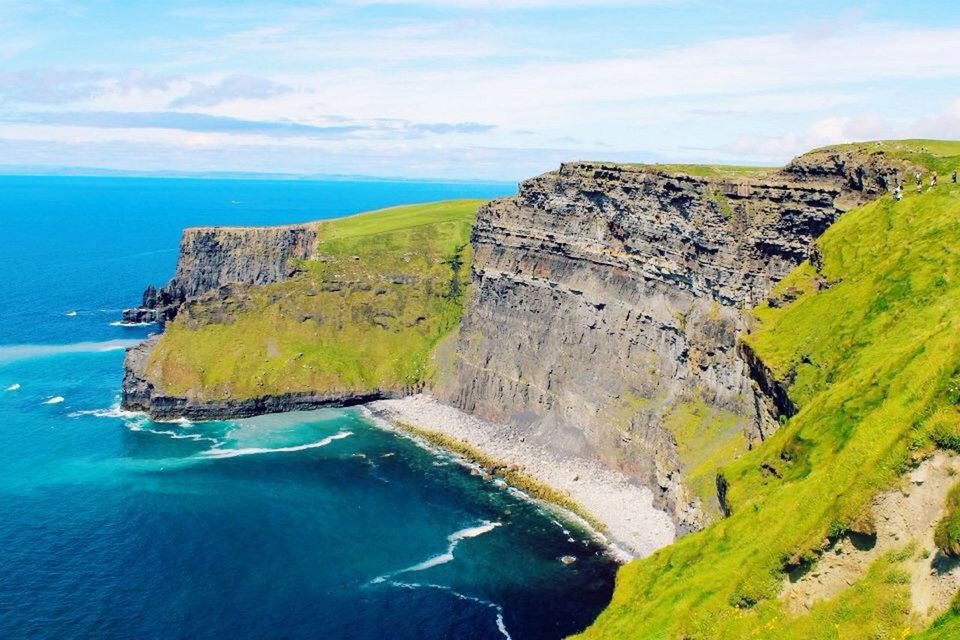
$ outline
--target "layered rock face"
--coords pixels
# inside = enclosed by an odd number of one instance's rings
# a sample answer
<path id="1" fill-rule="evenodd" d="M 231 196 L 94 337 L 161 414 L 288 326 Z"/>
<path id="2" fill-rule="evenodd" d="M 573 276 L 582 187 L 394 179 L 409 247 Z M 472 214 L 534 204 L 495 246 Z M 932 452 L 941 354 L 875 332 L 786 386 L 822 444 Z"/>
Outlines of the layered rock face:
<path id="1" fill-rule="evenodd" d="M 283 281 L 292 276 L 296 269 L 296 261 L 314 257 L 317 237 L 315 224 L 285 226 L 233 228 L 225 227 L 202 227 L 186 229 L 181 237 L 178 260 L 174 276 L 168 284 L 158 290 L 151 286 L 146 288 L 140 308 L 124 310 L 123 320 L 127 322 L 158 322 L 162 324 L 174 318 L 180 305 L 203 294 L 229 285 L 264 285 Z"/>
<path id="2" fill-rule="evenodd" d="M 735 426 L 749 441 L 766 436 L 776 425 L 776 406 L 756 394 L 749 367 L 736 349 L 737 335 L 747 327 L 741 311 L 762 301 L 774 283 L 807 257 L 812 241 L 834 221 L 846 203 L 864 198 L 863 184 L 880 189 L 877 170 L 852 186 L 844 169 L 824 171 L 816 181 L 808 165 L 799 162 L 781 172 L 753 178 L 709 179 L 644 167 L 575 162 L 521 184 L 518 195 L 493 202 L 480 210 L 474 233 L 474 294 L 462 323 L 456 363 L 456 384 L 437 391 L 458 407 L 490 419 L 523 425 L 531 437 L 573 454 L 597 457 L 653 488 L 682 531 L 696 529 L 704 524 L 705 511 L 719 511 L 715 496 L 712 510 L 686 486 L 677 429 L 690 441 L 718 414 L 738 416 Z M 698 418 L 680 419 L 696 406 Z"/>

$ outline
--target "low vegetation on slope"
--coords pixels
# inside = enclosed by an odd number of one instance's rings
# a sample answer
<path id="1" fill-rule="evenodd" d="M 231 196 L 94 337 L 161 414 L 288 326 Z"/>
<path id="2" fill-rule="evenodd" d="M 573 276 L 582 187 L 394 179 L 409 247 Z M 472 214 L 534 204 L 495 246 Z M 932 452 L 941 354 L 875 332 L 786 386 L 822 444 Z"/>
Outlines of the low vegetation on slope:
<path id="1" fill-rule="evenodd" d="M 789 573 L 811 566 L 828 543 L 850 530 L 870 531 L 870 501 L 876 493 L 897 483 L 905 471 L 936 447 L 956 447 L 960 439 L 960 189 L 949 183 L 948 170 L 960 162 L 960 144 L 945 143 L 918 152 L 918 143 L 888 143 L 883 150 L 941 171 L 940 186 L 917 195 L 908 183 L 904 200 L 896 203 L 888 196 L 847 213 L 820 238 L 821 270 L 806 262 L 779 285 L 780 298 L 794 300 L 782 307 L 759 307 L 748 343 L 780 379 L 790 382 L 789 394 L 801 410 L 758 448 L 722 468 L 731 516 L 655 554 L 621 568 L 612 604 L 583 636 L 601 638 L 904 638 L 919 620 L 911 613 L 909 576 L 900 565 L 918 551 L 910 548 L 878 558 L 862 577 L 833 599 L 816 604 L 809 612 L 791 616 L 778 596 Z M 926 637 L 946 638 L 960 627 L 949 612 Z"/>
<path id="2" fill-rule="evenodd" d="M 236 287 L 225 296 L 215 292 L 187 305 L 168 327 L 147 363 L 147 377 L 167 394 L 200 400 L 249 398 L 271 394 L 302 391 L 349 393 L 400 389 L 422 382 L 429 374 L 430 356 L 437 343 L 458 325 L 471 260 L 469 235 L 479 201 L 455 201 L 399 207 L 318 223 L 318 259 L 300 263 L 300 273 L 287 282 L 258 287 Z"/>
<path id="3" fill-rule="evenodd" d="M 956 484 L 951 490 L 947 497 L 946 514 L 938 524 L 935 533 L 935 541 L 940 552 L 945 555 L 955 557 L 960 556 L 960 484 Z"/>

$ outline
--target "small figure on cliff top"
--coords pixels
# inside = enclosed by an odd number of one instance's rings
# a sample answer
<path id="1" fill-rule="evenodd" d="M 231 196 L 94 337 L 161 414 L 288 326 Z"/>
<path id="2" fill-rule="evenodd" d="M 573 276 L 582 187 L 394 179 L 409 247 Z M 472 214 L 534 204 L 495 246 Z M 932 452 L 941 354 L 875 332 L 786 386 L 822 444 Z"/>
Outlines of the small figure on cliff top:
<path id="1" fill-rule="evenodd" d="M 930 187 L 932 188 L 936 186 L 937 186 L 937 180 L 938 176 L 936 171 L 933 171 L 931 177 Z"/>
<path id="2" fill-rule="evenodd" d="M 922 184 L 922 173 L 918 171 L 916 171 L 914 175 L 915 179 L 915 182 L 918 186 Z"/>
<path id="3" fill-rule="evenodd" d="M 951 180 L 953 184 L 957 184 L 958 182 L 958 172 L 955 168 L 952 172 L 951 176 Z"/>
<path id="4" fill-rule="evenodd" d="M 893 192 L 893 197 L 892 195 L 894 201 L 898 202 L 902 200 L 903 194 L 902 189 L 902 185 L 898 183 Z"/>

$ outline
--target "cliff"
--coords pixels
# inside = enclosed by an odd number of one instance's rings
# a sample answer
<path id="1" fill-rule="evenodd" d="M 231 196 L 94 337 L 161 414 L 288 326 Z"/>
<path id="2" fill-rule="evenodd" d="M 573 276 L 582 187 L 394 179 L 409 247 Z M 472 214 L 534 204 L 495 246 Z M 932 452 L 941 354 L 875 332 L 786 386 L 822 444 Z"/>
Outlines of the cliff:
<path id="1" fill-rule="evenodd" d="M 776 638 L 780 639 L 905 637 L 930 625 L 923 638 L 958 638 L 960 565 L 936 546 L 934 530 L 952 516 L 945 507 L 960 444 L 960 273 L 956 247 L 960 247 L 960 187 L 945 180 L 930 188 L 930 171 L 946 176 L 960 164 L 960 142 L 903 141 L 821 150 L 790 164 L 784 173 L 799 174 L 798 184 L 812 185 L 834 180 L 840 205 L 864 203 L 845 212 L 815 242 L 812 258 L 788 272 L 757 307 L 745 311 L 737 351 L 768 411 L 781 412 L 774 431 L 748 451 L 717 465 L 727 513 L 722 520 L 620 570 L 612 602 L 583 638 Z M 877 197 L 870 167 L 882 160 L 923 171 L 924 189 L 906 189 L 902 200 Z M 859 156 L 863 169 L 851 165 Z"/>
<path id="2" fill-rule="evenodd" d="M 764 300 L 773 285 L 807 257 L 813 242 L 847 208 L 887 188 L 901 168 L 873 157 L 840 150 L 797 159 L 781 171 L 708 171 L 701 168 L 572 163 L 521 184 L 518 195 L 482 207 L 473 231 L 475 296 L 467 304 L 457 351 L 455 383 L 439 389 L 444 398 L 461 408 L 490 419 L 522 425 L 532 438 L 579 455 L 596 456 L 658 491 L 661 505 L 673 514 L 682 530 L 698 529 L 721 508 L 715 496 L 715 469 L 720 458 L 735 456 L 766 437 L 778 424 L 778 403 L 764 399 L 776 384 L 755 375 L 759 366 L 738 352 L 735 345 L 748 326 L 741 311 Z"/>
<path id="3" fill-rule="evenodd" d="M 146 289 L 144 313 L 155 314 L 165 332 L 127 351 L 122 392 L 124 407 L 146 411 L 154 418 L 214 419 L 355 403 L 419 392 L 434 369 L 432 351 L 458 325 L 467 275 L 463 265 L 470 260 L 469 231 L 479 201 L 452 201 L 402 207 L 298 226 L 257 228 L 201 228 L 184 231 L 176 273 L 166 287 Z"/>
<path id="4" fill-rule="evenodd" d="M 317 224 L 314 251 L 285 250 L 251 266 L 242 231 L 235 245 L 209 241 L 189 242 L 173 282 L 144 296 L 167 322 L 164 335 L 127 352 L 123 404 L 161 416 L 220 417 L 360 401 L 429 387 L 435 396 L 481 417 L 509 423 L 516 440 L 554 456 L 566 453 L 601 461 L 651 488 L 682 531 L 704 529 L 620 570 L 612 603 L 586 637 L 780 638 L 902 636 L 944 611 L 960 580 L 960 566 L 934 551 L 907 544 L 877 516 L 915 525 L 905 499 L 923 479 L 921 460 L 939 450 L 960 450 L 960 346 L 959 192 L 953 184 L 906 194 L 900 203 L 882 195 L 914 170 L 947 174 L 960 163 L 960 143 L 903 141 L 839 146 L 810 152 L 779 170 L 577 162 L 520 184 L 519 194 L 481 206 L 444 203 Z M 950 637 L 960 628 L 960 615 L 948 612 L 926 637 Z M 943 476 L 925 498 L 924 532 L 936 518 Z M 864 550 L 881 535 L 887 552 Z"/>
<path id="5" fill-rule="evenodd" d="M 161 326 L 174 318 L 181 305 L 206 293 L 228 285 L 263 285 L 285 281 L 295 274 L 297 261 L 314 257 L 317 239 L 317 224 L 287 226 L 235 228 L 223 227 L 201 227 L 186 229 L 181 236 L 176 271 L 169 283 L 158 290 L 151 285 L 145 290 L 140 307 L 125 310 L 123 316 L 125 322 L 158 322 Z"/>

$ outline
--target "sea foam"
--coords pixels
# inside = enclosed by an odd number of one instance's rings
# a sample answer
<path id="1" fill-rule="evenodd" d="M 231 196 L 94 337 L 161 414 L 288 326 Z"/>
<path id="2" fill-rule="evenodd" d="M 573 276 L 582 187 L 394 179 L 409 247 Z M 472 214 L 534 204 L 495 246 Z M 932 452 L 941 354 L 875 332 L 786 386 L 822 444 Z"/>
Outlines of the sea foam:
<path id="1" fill-rule="evenodd" d="M 289 453 L 327 446 L 333 441 L 345 438 L 354 435 L 349 431 L 342 431 L 318 441 L 299 445 L 285 447 L 271 448 L 262 448 L 258 447 L 234 449 L 212 448 L 199 454 L 204 457 L 213 458 L 229 458 L 241 456 L 274 453 Z"/>
<path id="2" fill-rule="evenodd" d="M 138 411 L 133 411 L 122 409 L 118 403 L 108 408 L 104 409 L 82 410 L 74 411 L 68 414 L 68 417 L 75 418 L 87 415 L 97 417 L 120 419 L 127 420 L 146 417 L 145 413 Z"/>
<path id="3" fill-rule="evenodd" d="M 458 530 L 447 537 L 448 545 L 447 550 L 424 561 L 403 569 L 372 579 L 371 584 L 381 583 L 396 575 L 406 573 L 423 571 L 450 562 L 454 559 L 454 551 L 462 540 L 479 536 L 489 532 L 502 525 L 498 522 L 484 521 L 478 525 Z"/>
<path id="4" fill-rule="evenodd" d="M 142 340 L 134 340 L 115 340 L 100 342 L 83 342 L 70 344 L 54 345 L 30 344 L 0 346 L 0 363 L 37 357 L 74 353 L 95 353 L 123 349 L 139 344 Z"/>
<path id="5" fill-rule="evenodd" d="M 174 431 L 168 430 L 153 429 L 145 426 L 146 420 L 144 419 L 125 423 L 125 426 L 132 431 L 149 433 L 163 436 L 178 440 L 188 440 L 198 442 L 204 441 L 213 443 L 215 448 L 224 444 L 216 438 L 195 433 L 179 433 Z M 214 448 L 210 451 L 218 450 Z"/>
<path id="6" fill-rule="evenodd" d="M 18 383 L 14 383 L 9 386 L 5 389 L 5 391 L 10 392 L 19 390 L 22 386 Z"/>
<path id="7" fill-rule="evenodd" d="M 496 612 L 496 625 L 498 630 L 505 640 L 512 640 L 512 639 L 506 627 L 503 615 L 503 609 L 500 605 L 478 597 L 467 595 L 457 591 L 452 588 L 445 585 L 430 583 L 415 583 L 390 580 L 389 585 L 404 589 L 434 589 L 447 592 L 461 600 L 473 602 L 492 609 Z"/>
<path id="8" fill-rule="evenodd" d="M 63 403 L 65 398 L 61 396 L 52 396 L 45 400 L 42 404 L 46 404 L 49 405 Z"/>

